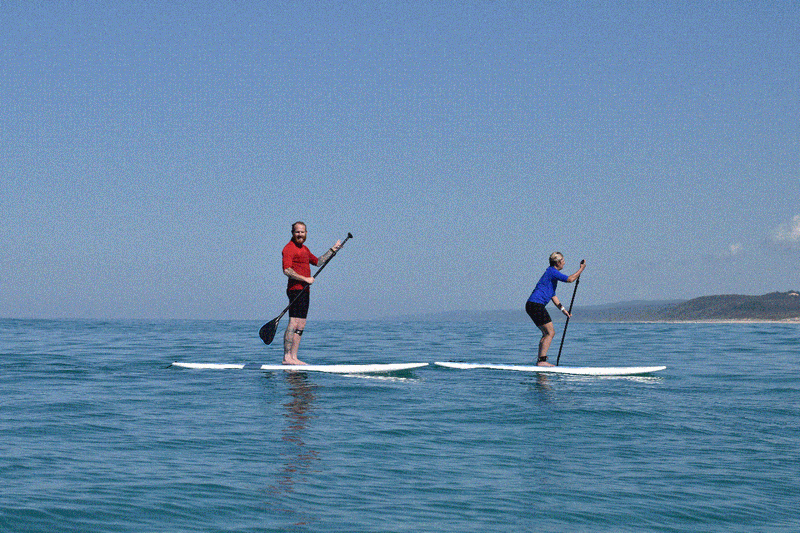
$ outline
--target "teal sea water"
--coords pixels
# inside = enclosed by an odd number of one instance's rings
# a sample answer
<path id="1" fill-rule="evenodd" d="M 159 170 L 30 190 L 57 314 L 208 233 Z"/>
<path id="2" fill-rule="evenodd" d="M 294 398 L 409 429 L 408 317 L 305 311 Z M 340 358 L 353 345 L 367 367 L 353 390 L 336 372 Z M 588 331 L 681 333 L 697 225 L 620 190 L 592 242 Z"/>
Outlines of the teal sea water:
<path id="1" fill-rule="evenodd" d="M 265 346 L 257 339 L 258 322 L 41 321 L 1 320 L 0 331 L 0 532 L 386 532 L 631 531 L 780 532 L 800 530 L 800 324 L 570 324 L 560 364 L 579 366 L 667 365 L 667 370 L 644 377 L 604 378 L 426 367 L 401 374 L 366 376 L 236 370 L 191 370 L 169 367 L 173 361 L 232 363 L 281 361 L 279 345 Z M 302 356 L 312 363 L 432 362 L 436 360 L 530 364 L 537 334 L 529 324 L 398 322 L 311 322 L 304 335 Z"/>

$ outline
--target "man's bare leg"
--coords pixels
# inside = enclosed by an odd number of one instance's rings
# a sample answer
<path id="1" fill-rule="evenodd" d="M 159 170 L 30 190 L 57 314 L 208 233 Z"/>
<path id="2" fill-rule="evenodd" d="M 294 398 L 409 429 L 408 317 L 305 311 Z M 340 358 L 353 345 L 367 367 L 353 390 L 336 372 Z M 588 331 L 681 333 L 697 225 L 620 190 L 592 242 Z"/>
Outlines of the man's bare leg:
<path id="1" fill-rule="evenodd" d="M 306 324 L 306 319 L 294 317 L 290 317 L 288 325 L 284 335 L 284 355 L 283 364 L 290 365 L 302 365 L 306 364 L 298 359 L 298 354 L 301 336 Z"/>
<path id="2" fill-rule="evenodd" d="M 553 324 L 554 323 L 551 322 L 539 327 L 542 332 L 542 337 L 539 343 L 537 366 L 554 366 L 546 360 L 547 353 L 555 335 Z"/>

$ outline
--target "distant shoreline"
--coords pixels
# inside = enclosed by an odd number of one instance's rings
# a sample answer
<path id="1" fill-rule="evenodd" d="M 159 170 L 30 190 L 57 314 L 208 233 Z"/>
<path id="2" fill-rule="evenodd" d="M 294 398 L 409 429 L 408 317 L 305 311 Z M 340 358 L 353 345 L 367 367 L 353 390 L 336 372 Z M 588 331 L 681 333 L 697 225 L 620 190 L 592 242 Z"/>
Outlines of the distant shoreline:
<path id="1" fill-rule="evenodd" d="M 660 301 L 635 301 L 593 306 L 577 306 L 572 313 L 572 322 L 610 323 L 676 323 L 735 324 L 762 323 L 791 324 L 800 323 L 800 294 L 796 290 L 783 293 L 776 292 L 760 296 L 732 295 L 707 296 L 688 300 Z M 498 323 L 530 322 L 523 309 L 508 310 L 470 311 L 464 310 L 428 313 L 399 317 L 403 319 L 437 321 L 490 321 Z M 559 312 L 550 312 L 553 322 L 563 322 L 565 317 Z"/>
<path id="2" fill-rule="evenodd" d="M 653 319 L 607 319 L 603 320 L 597 319 L 583 319 L 578 315 L 574 313 L 570 323 L 579 324 L 705 324 L 709 325 L 742 324 L 800 324 L 800 317 L 780 319 Z M 456 316 L 449 317 L 444 313 L 438 314 L 435 318 L 430 316 L 418 315 L 395 317 L 387 317 L 383 320 L 417 321 L 436 322 L 473 322 L 490 320 L 477 313 L 473 318 L 467 317 L 463 312 Z M 531 322 L 526 315 L 522 318 L 506 321 L 494 321 L 498 323 L 526 323 Z M 554 317 L 554 324 L 563 324 L 564 320 L 559 317 Z"/>
<path id="3" fill-rule="evenodd" d="M 582 322 L 609 323 L 644 323 L 657 324 L 662 323 L 669 324 L 673 323 L 706 324 L 794 324 L 800 324 L 800 316 L 795 318 L 775 319 L 691 319 L 681 320 L 677 319 L 673 320 L 626 320 L 606 321 L 586 320 Z"/>

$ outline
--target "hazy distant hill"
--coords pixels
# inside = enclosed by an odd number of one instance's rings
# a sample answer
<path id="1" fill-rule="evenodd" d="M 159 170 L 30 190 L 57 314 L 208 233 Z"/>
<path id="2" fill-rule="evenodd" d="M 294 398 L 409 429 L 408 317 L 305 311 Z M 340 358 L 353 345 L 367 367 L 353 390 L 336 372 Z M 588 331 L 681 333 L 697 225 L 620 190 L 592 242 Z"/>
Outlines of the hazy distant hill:
<path id="1" fill-rule="evenodd" d="M 573 312 L 573 320 L 589 322 L 628 322 L 665 320 L 665 316 L 673 309 L 685 303 L 685 300 L 673 300 L 671 301 L 634 301 L 603 305 L 577 308 Z M 557 313 L 551 313 L 552 316 Z"/>
<path id="2" fill-rule="evenodd" d="M 709 296 L 697 298 L 667 308 L 661 311 L 660 318 L 664 320 L 779 320 L 795 318 L 800 318 L 800 295 L 796 290 L 784 293 L 776 292 L 760 296 L 734 295 Z"/>
<path id="3" fill-rule="evenodd" d="M 690 300 L 668 301 L 635 301 L 596 306 L 574 307 L 572 321 L 589 322 L 620 322 L 726 320 L 775 320 L 800 319 L 800 294 L 797 290 L 783 293 L 775 292 L 760 296 L 732 295 L 705 296 Z M 453 321 L 478 321 L 499 323 L 526 322 L 530 320 L 521 306 L 519 310 L 475 311 L 462 311 L 424 314 L 406 318 L 436 321 L 448 320 Z M 563 315 L 550 306 L 550 314 L 556 322 L 563 321 Z"/>

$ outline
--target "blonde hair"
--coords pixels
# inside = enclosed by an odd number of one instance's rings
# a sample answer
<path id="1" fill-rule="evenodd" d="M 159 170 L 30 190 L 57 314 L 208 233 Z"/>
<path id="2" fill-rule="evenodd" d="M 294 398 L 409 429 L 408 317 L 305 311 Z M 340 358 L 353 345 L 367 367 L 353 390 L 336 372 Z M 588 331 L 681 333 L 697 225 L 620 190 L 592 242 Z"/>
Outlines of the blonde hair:
<path id="1" fill-rule="evenodd" d="M 549 257 L 549 262 L 550 266 L 555 266 L 559 261 L 563 259 L 563 254 L 560 252 L 553 252 Z"/>

